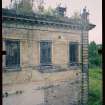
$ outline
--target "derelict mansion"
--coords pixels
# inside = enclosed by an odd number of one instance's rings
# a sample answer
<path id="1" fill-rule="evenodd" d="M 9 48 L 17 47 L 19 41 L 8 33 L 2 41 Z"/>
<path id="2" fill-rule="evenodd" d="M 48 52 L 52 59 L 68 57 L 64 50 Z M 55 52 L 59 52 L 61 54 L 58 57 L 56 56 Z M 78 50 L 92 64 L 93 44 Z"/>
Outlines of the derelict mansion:
<path id="1" fill-rule="evenodd" d="M 59 87 L 55 89 L 57 91 L 54 93 L 56 97 L 57 98 L 53 97 L 52 91 L 51 93 L 48 88 L 48 93 L 49 93 L 47 97 L 49 105 L 74 105 L 78 105 L 77 101 L 86 98 L 83 105 L 86 105 L 88 86 L 88 34 L 89 30 L 90 30 L 96 26 L 92 24 L 91 24 L 88 19 L 88 13 L 84 7 L 83 12 L 80 19 L 70 18 L 64 16 L 65 8 L 57 7 L 57 11 L 60 16 L 61 17 L 51 16 L 47 16 L 39 14 L 20 14 L 22 13 L 16 14 L 16 12 L 15 11 L 7 9 L 2 9 L 2 22 L 3 50 L 6 51 L 6 55 L 3 55 L 3 63 L 2 61 L 3 69 L 3 91 L 7 91 L 5 85 L 8 84 L 12 87 L 12 83 L 13 84 L 36 81 L 46 81 L 45 77 L 49 76 L 51 81 L 53 81 L 49 83 L 54 83 L 55 80 L 63 78 L 64 80 L 68 80 L 70 82 L 74 81 L 74 83 L 66 84 L 69 85 L 71 86 L 60 86 L 61 90 L 59 90 Z M 80 63 L 82 62 L 83 68 L 85 74 L 82 80 L 81 79 L 81 72 L 84 72 L 81 70 Z M 81 93 L 81 86 L 86 88 Z M 86 82 L 82 85 L 80 81 L 85 81 Z M 82 60 L 81 59 L 81 49 L 82 51 Z M 65 96 L 64 95 L 63 91 L 66 95 Z M 64 103 L 62 103 L 62 99 L 64 102 Z M 73 104 L 70 104 L 70 102 L 73 103 Z M 65 98 L 65 102 L 64 100 L 64 96 Z M 11 88 L 11 89 L 9 91 L 13 89 Z"/>
<path id="2" fill-rule="evenodd" d="M 41 66 L 48 67 L 46 66 L 50 66 L 50 68 L 57 67 L 66 68 L 72 66 L 79 66 L 77 65 L 81 62 L 80 59 L 80 55 L 81 35 L 81 27 L 78 25 L 80 24 L 79 21 L 67 19 L 63 20 L 57 19 L 59 20 L 52 18 L 54 17 L 48 17 L 48 18 L 40 16 L 34 16 L 34 18 L 31 16 L 27 16 L 23 17 L 22 14 L 17 15 L 17 19 L 15 21 L 15 15 L 12 11 L 8 10 L 3 10 L 3 50 L 6 50 L 6 57 L 4 54 L 3 60 L 3 64 L 4 70 L 11 70 L 9 71 L 16 70 L 21 70 L 27 68 L 25 67 L 32 68 L 37 67 L 41 68 Z M 85 34 L 86 34 L 85 37 L 88 33 L 88 30 L 92 27 L 91 23 L 87 28 Z M 87 43 L 88 39 L 87 42 L 85 39 L 85 43 Z"/>

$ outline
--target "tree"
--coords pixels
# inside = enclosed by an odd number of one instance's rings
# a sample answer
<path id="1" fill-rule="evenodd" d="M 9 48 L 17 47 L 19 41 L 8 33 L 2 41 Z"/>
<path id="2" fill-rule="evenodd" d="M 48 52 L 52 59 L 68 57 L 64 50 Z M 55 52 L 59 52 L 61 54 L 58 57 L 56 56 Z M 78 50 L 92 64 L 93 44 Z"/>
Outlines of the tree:
<path id="1" fill-rule="evenodd" d="M 89 46 L 89 66 L 92 67 L 97 66 L 101 66 L 101 57 L 98 53 L 98 47 L 94 41 L 90 43 Z"/>
<path id="2" fill-rule="evenodd" d="M 47 8 L 49 9 L 45 9 L 44 7 L 45 1 L 43 0 L 38 0 L 36 3 L 36 8 L 35 9 L 37 10 L 33 11 L 33 0 L 12 0 L 13 4 L 12 8 L 10 4 L 10 7 L 11 9 L 16 10 L 17 13 L 31 13 L 35 12 L 39 14 L 45 14 L 43 15 L 53 16 L 57 15 L 56 11 L 57 10 L 50 7 Z"/>
<path id="3" fill-rule="evenodd" d="M 32 2 L 29 0 L 22 0 L 18 3 L 15 1 L 14 1 L 12 9 L 13 9 L 20 13 L 32 13 L 33 12 L 32 7 Z"/>
<path id="4" fill-rule="evenodd" d="M 50 7 L 47 7 L 49 8 L 45 10 L 44 9 L 43 14 L 50 16 L 54 16 L 55 14 L 55 9 L 54 9 Z"/>

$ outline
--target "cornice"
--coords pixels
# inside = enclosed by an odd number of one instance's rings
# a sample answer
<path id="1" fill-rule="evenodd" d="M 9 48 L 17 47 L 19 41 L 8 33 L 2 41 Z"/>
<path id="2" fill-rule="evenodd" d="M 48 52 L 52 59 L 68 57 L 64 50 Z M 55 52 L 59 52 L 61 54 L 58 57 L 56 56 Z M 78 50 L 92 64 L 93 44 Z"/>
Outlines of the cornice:
<path id="1" fill-rule="evenodd" d="M 36 14 L 33 15 L 27 14 L 22 15 L 24 14 L 17 14 L 13 12 L 10 11 L 12 10 L 5 10 L 5 8 L 2 12 L 2 22 L 8 24 L 14 23 L 19 24 L 27 25 L 36 26 L 45 26 L 49 27 L 64 28 L 68 28 L 74 30 L 88 30 L 86 31 L 90 30 L 96 26 L 93 24 L 88 23 L 90 22 L 84 22 L 80 20 L 82 19 L 75 20 L 77 19 L 72 19 L 65 17 L 62 18 L 58 17 L 59 18 L 52 16 L 47 16 Z"/>

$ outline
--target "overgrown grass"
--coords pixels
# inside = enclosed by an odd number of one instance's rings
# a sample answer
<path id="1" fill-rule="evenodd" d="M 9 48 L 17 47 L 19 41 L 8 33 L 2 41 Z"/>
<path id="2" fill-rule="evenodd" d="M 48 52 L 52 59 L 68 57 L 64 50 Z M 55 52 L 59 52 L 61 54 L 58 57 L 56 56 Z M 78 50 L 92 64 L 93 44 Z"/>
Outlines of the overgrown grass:
<path id="1" fill-rule="evenodd" d="M 89 100 L 88 105 L 102 105 L 102 70 L 98 68 L 93 68 L 95 69 L 91 68 L 93 69 L 89 69 Z"/>

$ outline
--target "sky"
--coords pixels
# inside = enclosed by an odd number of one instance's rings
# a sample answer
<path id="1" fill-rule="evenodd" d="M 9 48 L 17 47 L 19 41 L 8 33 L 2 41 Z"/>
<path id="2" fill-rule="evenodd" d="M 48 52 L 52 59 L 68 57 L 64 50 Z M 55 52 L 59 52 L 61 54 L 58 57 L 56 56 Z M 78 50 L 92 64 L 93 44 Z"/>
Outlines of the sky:
<path id="1" fill-rule="evenodd" d="M 102 44 L 102 0 L 45 0 L 45 3 L 46 7 L 51 6 L 53 8 L 55 8 L 57 4 L 59 4 L 61 1 L 61 5 L 62 4 L 67 7 L 67 11 L 66 14 L 68 17 L 72 16 L 74 12 L 79 12 L 79 14 L 86 5 L 87 9 L 87 11 L 88 9 L 90 14 L 89 17 L 89 21 L 97 26 L 93 29 L 89 31 L 89 43 L 92 41 L 94 41 L 98 44 Z M 11 0 L 2 0 L 2 5 L 3 9 L 4 7 L 8 7 L 10 3 Z"/>

